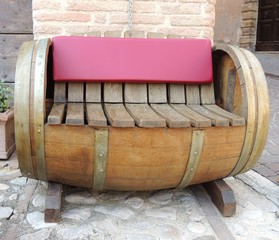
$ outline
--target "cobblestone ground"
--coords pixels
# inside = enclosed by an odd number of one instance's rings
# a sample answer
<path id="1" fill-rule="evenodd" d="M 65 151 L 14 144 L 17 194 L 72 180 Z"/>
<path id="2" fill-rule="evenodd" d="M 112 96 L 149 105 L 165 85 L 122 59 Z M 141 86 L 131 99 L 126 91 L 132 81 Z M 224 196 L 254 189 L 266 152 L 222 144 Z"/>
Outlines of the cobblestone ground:
<path id="1" fill-rule="evenodd" d="M 270 125 L 268 137 L 266 146 L 264 151 L 258 163 L 253 169 L 260 174 L 265 177 L 272 181 L 278 185 L 279 185 L 279 94 L 278 96 L 279 90 L 279 79 L 268 77 L 267 78 L 269 88 L 270 102 L 270 109 L 271 113 L 270 118 Z"/>

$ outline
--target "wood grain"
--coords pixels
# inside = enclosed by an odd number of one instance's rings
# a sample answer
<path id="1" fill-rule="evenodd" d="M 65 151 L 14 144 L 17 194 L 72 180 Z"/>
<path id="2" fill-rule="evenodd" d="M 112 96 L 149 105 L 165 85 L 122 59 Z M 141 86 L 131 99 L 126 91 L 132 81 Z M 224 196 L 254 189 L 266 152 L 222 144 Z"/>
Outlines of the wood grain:
<path id="1" fill-rule="evenodd" d="M 31 152 L 30 132 L 29 125 L 29 89 L 31 68 L 32 62 L 32 55 L 34 46 L 34 42 L 25 42 L 20 48 L 18 60 L 17 59 L 16 75 L 15 98 L 15 103 L 14 107 L 15 115 L 15 133 L 17 149 L 17 154 L 21 171 L 24 176 L 33 178 L 35 177 L 33 168 Z"/>
<path id="2" fill-rule="evenodd" d="M 84 125 L 84 108 L 83 103 L 68 103 L 67 107 L 66 120 L 66 124 L 69 125 Z"/>
<path id="3" fill-rule="evenodd" d="M 181 114 L 190 119 L 191 123 L 191 126 L 196 127 L 210 127 L 211 125 L 211 120 L 208 118 L 198 113 L 190 108 L 184 104 L 171 104 L 172 107 Z"/>
<path id="4" fill-rule="evenodd" d="M 150 104 L 151 108 L 160 116 L 161 116 L 166 119 L 167 126 L 171 128 L 177 128 L 190 127 L 191 125 L 191 120 L 178 112 L 168 104 Z"/>
<path id="5" fill-rule="evenodd" d="M 107 126 L 107 120 L 106 118 L 101 104 L 86 103 L 86 115 L 87 121 L 89 126 L 101 127 L 102 126 Z"/>
<path id="6" fill-rule="evenodd" d="M 169 84 L 169 102 L 172 103 L 179 103 L 184 104 L 186 100 L 185 93 L 185 88 L 184 84 Z"/>
<path id="7" fill-rule="evenodd" d="M 152 128 L 153 127 L 166 127 L 166 120 L 161 117 L 154 112 L 150 107 L 148 104 L 126 104 L 125 106 L 130 115 L 132 116 L 135 121 L 136 125 L 140 127 Z"/>
<path id="8" fill-rule="evenodd" d="M 122 85 L 121 83 L 105 83 L 104 86 L 104 102 L 107 103 L 123 103 Z"/>
<path id="9" fill-rule="evenodd" d="M 48 124 L 61 124 L 64 117 L 65 109 L 65 104 L 63 103 L 55 103 L 52 108 L 50 114 L 48 116 Z"/>
<path id="10" fill-rule="evenodd" d="M 124 97 L 125 103 L 147 103 L 147 84 L 136 84 L 126 83 L 124 89 Z"/>
<path id="11" fill-rule="evenodd" d="M 105 104 L 104 107 L 104 112 L 105 110 L 106 117 L 111 126 L 116 127 L 134 127 L 135 125 L 134 119 L 133 119 L 127 111 L 123 104 Z"/>
<path id="12" fill-rule="evenodd" d="M 63 83 L 57 82 L 54 85 L 54 102 L 59 103 L 65 103 L 66 101 L 66 83 L 62 82 Z"/>
<path id="13" fill-rule="evenodd" d="M 83 102 L 84 98 L 84 83 L 68 83 L 68 102 Z"/>
<path id="14" fill-rule="evenodd" d="M 167 88 L 166 84 L 148 84 L 148 102 L 151 103 L 167 103 Z"/>
<path id="15" fill-rule="evenodd" d="M 100 103 L 102 99 L 101 98 L 101 83 L 86 83 L 86 94 L 85 99 L 87 103 Z"/>

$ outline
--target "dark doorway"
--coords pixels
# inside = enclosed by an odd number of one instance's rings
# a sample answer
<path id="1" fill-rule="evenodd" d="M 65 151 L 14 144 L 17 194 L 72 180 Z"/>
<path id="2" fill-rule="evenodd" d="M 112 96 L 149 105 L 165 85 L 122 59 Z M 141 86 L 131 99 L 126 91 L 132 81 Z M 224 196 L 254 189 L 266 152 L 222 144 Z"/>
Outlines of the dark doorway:
<path id="1" fill-rule="evenodd" d="M 259 0 L 259 7 L 258 22 L 257 35 L 256 50 L 259 51 L 279 51 L 279 0 Z"/>

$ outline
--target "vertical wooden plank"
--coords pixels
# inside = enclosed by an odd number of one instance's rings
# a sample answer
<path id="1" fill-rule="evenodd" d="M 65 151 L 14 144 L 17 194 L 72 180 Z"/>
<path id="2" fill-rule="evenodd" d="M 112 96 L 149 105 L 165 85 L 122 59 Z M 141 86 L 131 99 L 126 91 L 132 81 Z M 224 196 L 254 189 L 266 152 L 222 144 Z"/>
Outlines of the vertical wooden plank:
<path id="1" fill-rule="evenodd" d="M 186 85 L 186 99 L 187 105 L 193 105 L 191 104 L 198 105 L 200 104 L 200 95 L 199 86 L 197 85 Z"/>
<path id="2" fill-rule="evenodd" d="M 68 102 L 83 102 L 84 90 L 84 83 L 68 83 Z"/>
<path id="3" fill-rule="evenodd" d="M 170 103 L 185 104 L 186 99 L 185 94 L 185 89 L 184 84 L 170 84 L 169 87 L 169 101 Z"/>
<path id="4" fill-rule="evenodd" d="M 107 103 L 123 103 L 122 83 L 105 83 L 104 86 L 104 102 Z"/>
<path id="5" fill-rule="evenodd" d="M 54 102 L 58 103 L 62 103 L 66 102 L 66 83 L 62 82 L 55 82 L 54 87 Z"/>
<path id="6" fill-rule="evenodd" d="M 85 96 L 87 104 L 88 103 L 101 103 L 101 83 L 86 83 L 86 96 Z"/>
<path id="7" fill-rule="evenodd" d="M 107 31 L 105 32 L 104 33 L 104 37 L 109 37 L 120 38 L 121 37 L 121 33 L 123 32 L 119 31 Z"/>
<path id="8" fill-rule="evenodd" d="M 148 84 L 148 102 L 151 103 L 167 103 L 167 89 L 166 84 Z"/>
<path id="9" fill-rule="evenodd" d="M 200 86 L 201 102 L 203 105 L 210 104 L 215 104 L 214 87 L 213 83 L 209 84 L 203 84 Z"/>
<path id="10" fill-rule="evenodd" d="M 15 78 L 15 93 L 14 91 L 15 99 L 14 111 L 15 127 L 15 131 L 17 151 L 18 158 L 21 171 L 24 176 L 33 178 L 35 177 L 33 168 L 31 152 L 30 134 L 29 121 L 29 98 L 30 92 L 29 90 L 31 74 L 32 57 L 34 46 L 34 41 L 30 42 L 26 42 L 21 46 L 18 57 Z"/>
<path id="11" fill-rule="evenodd" d="M 45 145 L 44 138 L 45 140 L 44 127 L 46 115 L 45 110 L 46 109 L 45 104 L 46 95 L 47 75 L 47 65 L 49 48 L 51 44 L 50 39 L 44 39 L 39 41 L 37 54 L 36 57 L 35 73 L 34 80 L 34 140 L 36 152 L 37 168 L 37 174 L 39 179 L 43 180 L 47 180 L 46 166 L 45 159 Z"/>
<path id="12" fill-rule="evenodd" d="M 125 84 L 124 93 L 125 104 L 126 103 L 147 103 L 147 84 Z"/>

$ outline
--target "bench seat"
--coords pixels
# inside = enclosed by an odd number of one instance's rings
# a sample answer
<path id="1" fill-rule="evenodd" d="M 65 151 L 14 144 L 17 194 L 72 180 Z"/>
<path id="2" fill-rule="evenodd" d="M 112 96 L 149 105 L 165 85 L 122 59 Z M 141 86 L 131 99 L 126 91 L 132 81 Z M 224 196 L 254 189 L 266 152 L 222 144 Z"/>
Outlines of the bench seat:
<path id="1" fill-rule="evenodd" d="M 65 37 L 57 37 L 52 40 L 53 52 L 53 66 L 55 86 L 54 95 L 55 104 L 48 118 L 48 124 L 56 124 L 79 125 L 87 124 L 94 127 L 103 127 L 109 125 L 115 127 L 168 127 L 175 128 L 221 126 L 238 126 L 245 125 L 245 118 L 224 111 L 215 104 L 213 81 L 211 47 L 210 41 L 206 39 L 147 39 L 125 38 Z M 207 100 L 202 96 L 206 94 Z"/>

